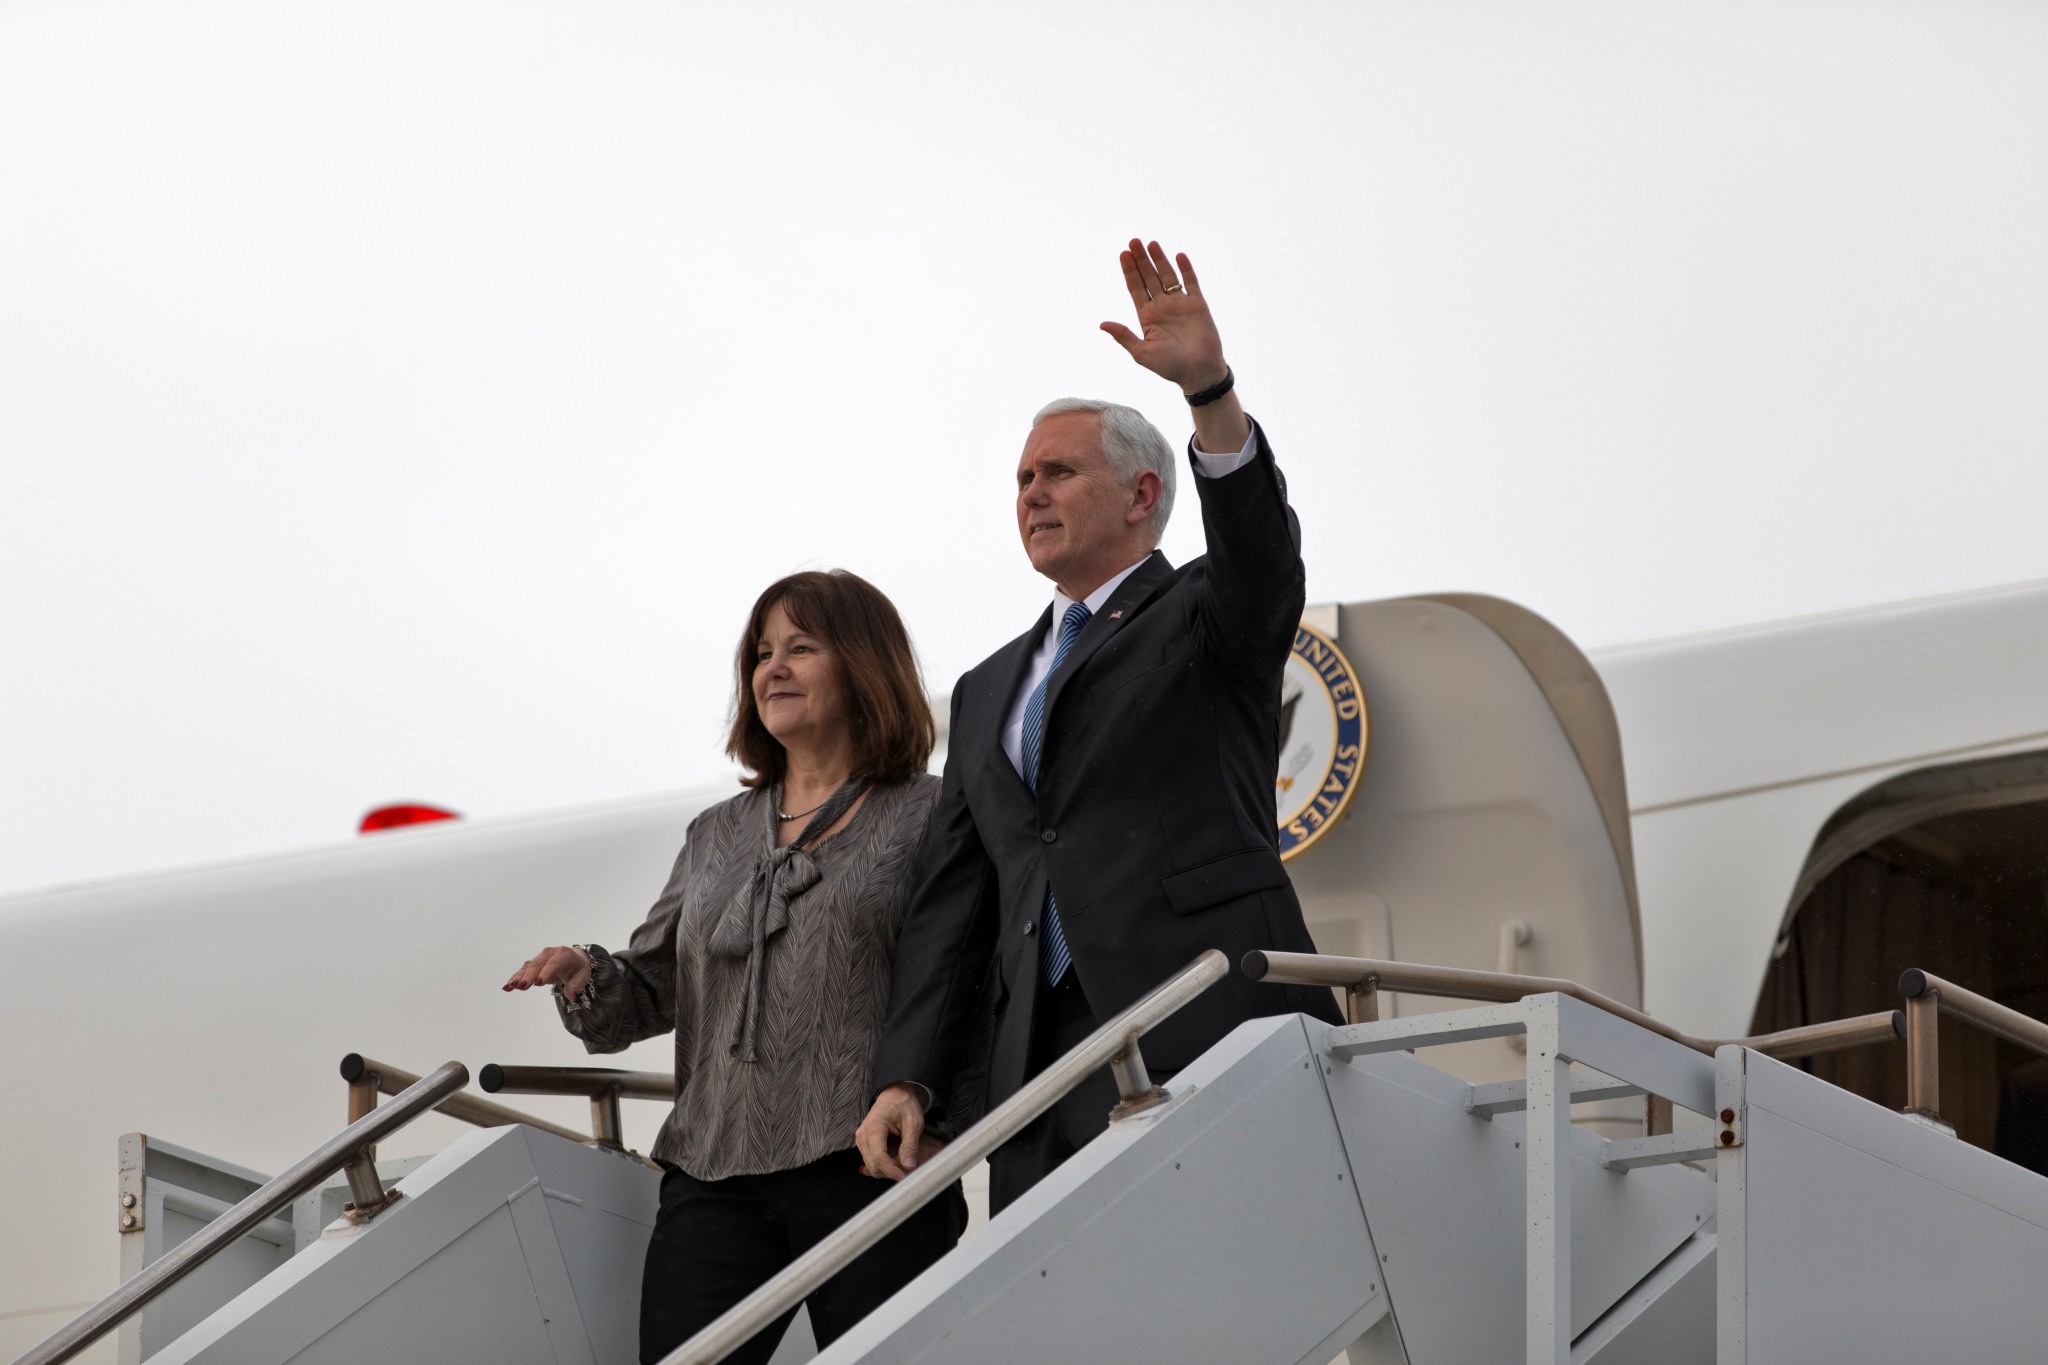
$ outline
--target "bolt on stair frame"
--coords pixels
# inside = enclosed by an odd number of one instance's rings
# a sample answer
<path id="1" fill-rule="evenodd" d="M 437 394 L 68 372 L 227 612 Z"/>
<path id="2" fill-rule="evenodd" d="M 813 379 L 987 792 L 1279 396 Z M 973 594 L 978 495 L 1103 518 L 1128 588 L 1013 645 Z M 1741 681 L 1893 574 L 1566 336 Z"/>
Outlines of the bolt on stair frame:
<path id="1" fill-rule="evenodd" d="M 1909 969 L 1900 977 L 1899 990 L 1906 999 L 1908 1094 L 1906 1113 L 1941 1125 L 1938 1046 L 1940 1016 L 1944 1014 L 1967 1022 L 2040 1055 L 2048 1056 L 2048 1024 L 1920 969 Z"/>
<path id="2" fill-rule="evenodd" d="M 1899 1011 L 1886 1011 L 1743 1038 L 1713 1039 L 1687 1035 L 1640 1011 L 1569 980 L 1368 959 L 1292 953 L 1252 951 L 1243 958 L 1242 971 L 1253 980 L 1332 987 L 1346 992 L 1348 1023 L 1377 1022 L 1379 1015 L 1377 995 L 1380 990 L 1466 1000 L 1512 1003 L 1530 995 L 1553 993 L 1568 996 L 1710 1056 L 1721 1046 L 1739 1045 L 1781 1060 L 1827 1053 L 1870 1044 L 1898 1041 L 1907 1037 L 1907 1021 Z"/>
<path id="3" fill-rule="evenodd" d="M 1137 1047 L 1141 1036 L 1229 973 L 1229 962 L 1222 953 L 1212 948 L 1096 1031 L 806 1253 L 662 1360 L 661 1365 L 707 1365 L 719 1361 L 806 1297 L 1098 1069 L 1110 1065 L 1118 1083 L 1121 1100 L 1113 1113 L 1121 1117 L 1158 1105 L 1168 1096 L 1151 1082 Z"/>
<path id="4" fill-rule="evenodd" d="M 451 1061 L 401 1091 L 390 1103 L 366 1113 L 116 1289 L 20 1359 L 15 1365 L 54 1365 L 70 1359 L 115 1328 L 211 1258 L 335 1172 L 347 1168 L 360 1219 L 368 1220 L 397 1198 L 376 1188 L 374 1170 L 369 1171 L 369 1188 L 357 1186 L 356 1168 L 367 1164 L 375 1143 L 446 1100 L 467 1085 L 469 1074 L 460 1063 Z M 363 1198 L 374 1189 L 369 1206 Z"/>
<path id="5" fill-rule="evenodd" d="M 586 1096 L 590 1101 L 594 1139 L 597 1145 L 624 1151 L 621 1098 L 645 1099 L 673 1103 L 677 1095 L 674 1075 L 603 1068 L 541 1066 L 508 1066 L 492 1063 L 481 1068 L 477 1081 L 487 1093 Z"/>

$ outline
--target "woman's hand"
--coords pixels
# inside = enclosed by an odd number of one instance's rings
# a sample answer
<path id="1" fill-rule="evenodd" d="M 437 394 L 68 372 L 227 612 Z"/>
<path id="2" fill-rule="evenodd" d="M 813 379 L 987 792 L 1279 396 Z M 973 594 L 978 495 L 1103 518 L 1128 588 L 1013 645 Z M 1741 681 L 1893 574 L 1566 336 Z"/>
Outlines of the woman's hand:
<path id="1" fill-rule="evenodd" d="M 580 993 L 591 976 L 590 956 L 583 949 L 572 946 L 551 946 L 542 950 L 520 967 L 503 986 L 504 991 L 526 990 L 536 985 L 558 986 L 564 995 L 572 999 Z"/>

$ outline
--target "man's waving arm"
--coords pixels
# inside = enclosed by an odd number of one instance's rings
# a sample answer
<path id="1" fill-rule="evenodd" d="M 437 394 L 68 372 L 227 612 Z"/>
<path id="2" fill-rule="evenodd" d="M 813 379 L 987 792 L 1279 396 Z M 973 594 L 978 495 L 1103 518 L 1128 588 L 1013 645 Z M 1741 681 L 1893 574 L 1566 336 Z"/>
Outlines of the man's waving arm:
<path id="1" fill-rule="evenodd" d="M 1143 335 L 1114 322 L 1101 325 L 1141 366 L 1176 384 L 1190 403 L 1195 426 L 1194 453 L 1210 570 L 1202 605 L 1203 629 L 1215 658 L 1234 667 L 1250 659 L 1261 663 L 1249 680 L 1265 686 L 1269 667 L 1278 667 L 1293 636 L 1305 596 L 1298 522 L 1287 502 L 1284 484 L 1262 430 L 1256 430 L 1241 405 L 1208 302 L 1189 258 L 1183 252 L 1170 261 L 1160 245 L 1133 240 L 1119 258 L 1126 281 Z"/>

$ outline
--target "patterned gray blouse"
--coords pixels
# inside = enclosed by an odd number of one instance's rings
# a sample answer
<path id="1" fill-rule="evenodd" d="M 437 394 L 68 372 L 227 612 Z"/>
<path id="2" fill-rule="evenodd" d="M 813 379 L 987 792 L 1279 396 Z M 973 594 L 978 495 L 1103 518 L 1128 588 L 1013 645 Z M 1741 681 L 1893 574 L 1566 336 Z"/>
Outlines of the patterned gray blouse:
<path id="1" fill-rule="evenodd" d="M 794 1168 L 848 1147 L 871 1102 L 872 1065 L 888 1001 L 893 951 L 939 780 L 921 774 L 904 783 L 873 787 L 847 827 L 801 851 L 777 850 L 775 793 L 767 788 L 745 791 L 693 819 L 665 889 L 622 953 L 591 945 L 592 980 L 574 1003 L 558 999 L 564 1024 L 593 1053 L 617 1052 L 635 1041 L 674 1030 L 678 1099 L 651 1154 L 705 1180 Z"/>

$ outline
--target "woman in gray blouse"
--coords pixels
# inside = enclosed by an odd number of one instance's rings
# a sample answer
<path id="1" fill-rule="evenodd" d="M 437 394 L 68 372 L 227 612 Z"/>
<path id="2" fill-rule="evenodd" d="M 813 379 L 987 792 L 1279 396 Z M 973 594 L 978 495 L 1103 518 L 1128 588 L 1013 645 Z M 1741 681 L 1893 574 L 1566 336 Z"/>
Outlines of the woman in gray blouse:
<path id="1" fill-rule="evenodd" d="M 798 573 L 771 585 L 756 602 L 740 641 L 729 753 L 748 770 L 741 793 L 694 819 L 665 889 L 622 953 L 591 945 L 547 947 L 512 975 L 505 990 L 553 985 L 564 1024 L 592 1052 L 607 1052 L 673 1030 L 678 1099 L 652 1150 L 665 1172 L 642 1284 L 641 1360 L 656 1362 L 889 1188 L 864 1174 L 852 1137 L 872 1098 L 872 1060 L 887 1005 L 894 943 L 938 781 L 924 772 L 934 740 L 934 726 L 904 626 L 889 599 L 855 574 Z M 957 1242 L 966 1208 L 956 1185 L 811 1296 L 807 1304 L 820 1346 L 840 1335 Z M 767 1361 L 783 1331 L 777 1324 L 728 1360 Z"/>

